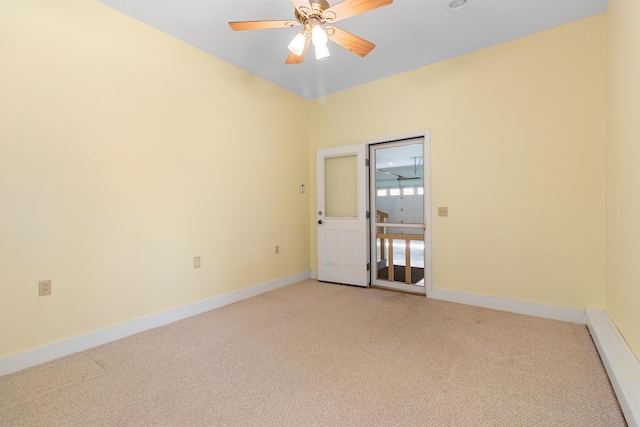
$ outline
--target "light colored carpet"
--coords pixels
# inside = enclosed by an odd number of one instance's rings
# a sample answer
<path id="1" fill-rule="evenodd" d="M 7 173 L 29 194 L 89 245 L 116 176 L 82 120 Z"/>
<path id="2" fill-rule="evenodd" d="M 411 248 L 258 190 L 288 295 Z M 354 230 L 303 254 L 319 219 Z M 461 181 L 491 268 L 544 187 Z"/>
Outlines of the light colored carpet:
<path id="1" fill-rule="evenodd" d="M 169 325 L 0 378 L 0 426 L 139 426 L 148 425 L 171 426 L 309 426 L 313 425 L 356 426 L 428 425 L 433 426 L 624 426 L 624 419 L 596 350 L 584 326 L 454 304 L 401 293 L 320 283 L 309 280 Z"/>

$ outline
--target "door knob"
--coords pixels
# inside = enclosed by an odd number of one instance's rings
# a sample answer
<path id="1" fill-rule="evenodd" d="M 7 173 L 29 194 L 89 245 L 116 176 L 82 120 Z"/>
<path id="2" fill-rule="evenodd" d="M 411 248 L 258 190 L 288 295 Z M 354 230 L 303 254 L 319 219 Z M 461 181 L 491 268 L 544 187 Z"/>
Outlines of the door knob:
<path id="1" fill-rule="evenodd" d="M 318 224 L 322 225 L 320 224 L 323 224 L 323 222 L 324 221 L 320 220 L 319 219 Z"/>

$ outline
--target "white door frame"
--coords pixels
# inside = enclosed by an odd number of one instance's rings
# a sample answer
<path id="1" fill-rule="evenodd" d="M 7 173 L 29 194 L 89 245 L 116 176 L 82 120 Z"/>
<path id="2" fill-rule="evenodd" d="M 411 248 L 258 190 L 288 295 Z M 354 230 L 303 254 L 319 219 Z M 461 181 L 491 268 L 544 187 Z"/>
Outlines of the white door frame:
<path id="1" fill-rule="evenodd" d="M 423 179 L 424 195 L 424 223 L 426 227 L 424 234 L 424 291 L 427 297 L 432 297 L 432 240 L 431 195 L 431 182 L 430 129 L 426 130 L 370 140 L 366 141 L 367 153 L 370 153 L 370 146 L 375 144 L 388 143 L 405 140 L 419 138 L 423 138 L 423 161 L 424 175 Z M 370 236 L 370 257 L 372 266 L 371 271 L 374 271 L 374 265 L 377 258 L 375 239 Z M 375 233 L 375 213 L 371 212 L 372 219 L 370 223 L 370 235 Z M 372 164 L 370 176 L 375 176 L 375 165 Z M 375 191 L 375 185 L 369 185 L 371 192 Z M 369 194 L 369 200 L 373 200 L 376 194 Z M 372 209 L 370 201 L 367 209 Z"/>

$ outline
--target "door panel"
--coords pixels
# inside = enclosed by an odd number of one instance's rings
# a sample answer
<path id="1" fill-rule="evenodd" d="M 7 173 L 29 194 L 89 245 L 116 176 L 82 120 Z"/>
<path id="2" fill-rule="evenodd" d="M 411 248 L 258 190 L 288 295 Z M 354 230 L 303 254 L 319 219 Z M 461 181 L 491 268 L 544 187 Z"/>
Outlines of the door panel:
<path id="1" fill-rule="evenodd" d="M 319 233 L 323 233 L 324 242 L 324 264 L 327 266 L 337 266 L 337 251 L 338 247 L 337 240 L 337 230 L 333 229 L 327 229 L 326 227 L 320 228 Z"/>
<path id="2" fill-rule="evenodd" d="M 360 254 L 360 241 L 363 237 L 360 233 L 356 231 L 351 230 L 346 232 L 346 266 L 352 268 L 359 268 Z"/>
<path id="3" fill-rule="evenodd" d="M 324 178 L 325 186 L 324 194 L 325 198 L 325 217 L 335 217 L 352 218 L 357 217 L 357 155 L 345 155 L 345 156 L 324 157 L 325 174 Z"/>
<path id="4" fill-rule="evenodd" d="M 318 242 L 318 279 L 323 281 L 362 286 L 369 286 L 369 276 L 367 268 L 368 256 L 368 222 L 366 217 L 367 179 L 365 163 L 366 152 L 364 144 L 319 150 L 317 156 L 317 174 L 318 192 L 317 196 Z"/>

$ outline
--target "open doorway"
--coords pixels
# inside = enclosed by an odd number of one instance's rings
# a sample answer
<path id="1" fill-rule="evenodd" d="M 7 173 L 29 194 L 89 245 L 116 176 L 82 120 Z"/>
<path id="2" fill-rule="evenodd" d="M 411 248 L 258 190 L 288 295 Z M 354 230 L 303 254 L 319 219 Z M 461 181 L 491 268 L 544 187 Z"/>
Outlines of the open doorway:
<path id="1" fill-rule="evenodd" d="M 370 178 L 369 176 L 371 224 L 370 231 L 371 253 L 371 285 L 420 294 L 426 294 L 431 284 L 431 254 L 429 153 L 428 132 L 418 136 L 369 144 Z"/>

